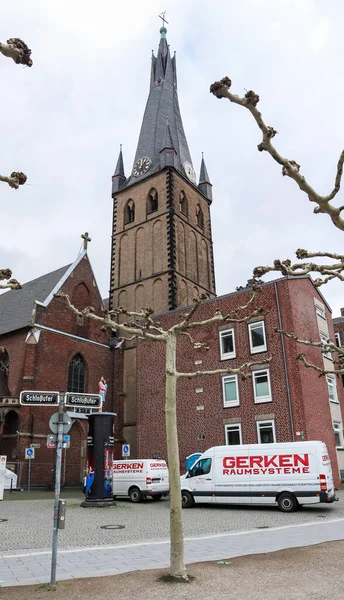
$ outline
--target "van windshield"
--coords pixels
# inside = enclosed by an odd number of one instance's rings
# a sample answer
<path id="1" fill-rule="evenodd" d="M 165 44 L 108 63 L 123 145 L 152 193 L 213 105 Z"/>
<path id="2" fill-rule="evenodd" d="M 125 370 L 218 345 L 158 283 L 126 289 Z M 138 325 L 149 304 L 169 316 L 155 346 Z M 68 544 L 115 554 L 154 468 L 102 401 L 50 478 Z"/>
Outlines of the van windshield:
<path id="1" fill-rule="evenodd" d="M 204 475 L 208 474 L 210 472 L 211 468 L 212 459 L 211 458 L 207 458 L 201 460 L 197 462 L 189 472 L 189 477 L 192 477 Z"/>

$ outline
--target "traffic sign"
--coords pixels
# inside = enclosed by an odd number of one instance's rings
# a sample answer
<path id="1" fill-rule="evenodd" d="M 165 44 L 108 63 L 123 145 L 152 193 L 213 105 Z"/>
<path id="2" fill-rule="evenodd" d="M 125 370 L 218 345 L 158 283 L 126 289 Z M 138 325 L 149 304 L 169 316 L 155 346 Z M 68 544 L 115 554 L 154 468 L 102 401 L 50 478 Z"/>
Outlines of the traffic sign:
<path id="1" fill-rule="evenodd" d="M 60 413 L 56 412 L 51 417 L 49 421 L 49 425 L 50 429 L 53 433 L 57 434 L 58 430 L 59 414 Z M 63 434 L 66 434 L 70 430 L 72 425 L 72 421 L 71 417 L 67 414 L 63 412 L 63 431 L 62 429 Z"/>
<path id="2" fill-rule="evenodd" d="M 130 455 L 130 445 L 128 444 L 123 444 L 122 447 L 122 457 L 129 457 Z"/>
<path id="3" fill-rule="evenodd" d="M 57 436 L 53 434 L 49 434 L 48 436 L 47 434 L 47 448 L 52 448 L 52 449 L 56 447 L 56 440 Z"/>
<path id="4" fill-rule="evenodd" d="M 71 407 L 80 406 L 78 407 L 99 408 L 101 405 L 101 396 L 98 394 L 79 394 L 68 392 L 65 396 L 66 402 L 66 406 Z"/>
<path id="5" fill-rule="evenodd" d="M 59 392 L 39 391 L 22 391 L 20 394 L 20 404 L 25 405 L 35 406 L 46 405 L 55 405 L 55 406 L 59 404 Z"/>
<path id="6" fill-rule="evenodd" d="M 31 447 L 29 448 L 25 448 L 25 459 L 34 459 L 35 457 L 35 449 Z"/>
<path id="7" fill-rule="evenodd" d="M 30 446 L 32 448 L 38 448 L 36 449 L 40 448 L 41 444 L 40 446 L 40 443 L 31 443 Z"/>

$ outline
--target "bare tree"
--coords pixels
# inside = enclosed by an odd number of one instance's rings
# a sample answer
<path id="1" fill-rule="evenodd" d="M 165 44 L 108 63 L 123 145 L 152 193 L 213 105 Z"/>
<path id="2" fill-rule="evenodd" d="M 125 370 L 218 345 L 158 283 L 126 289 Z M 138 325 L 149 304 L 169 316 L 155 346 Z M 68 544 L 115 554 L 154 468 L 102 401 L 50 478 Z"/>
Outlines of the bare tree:
<path id="1" fill-rule="evenodd" d="M 12 59 L 17 64 L 21 64 L 30 67 L 32 66 L 33 62 L 31 58 L 31 51 L 26 44 L 26 43 L 18 38 L 9 38 L 6 44 L 0 42 L 0 53 L 7 57 Z M 26 182 L 27 178 L 23 172 L 15 171 L 8 176 L 0 175 L 0 181 L 7 183 L 12 188 L 17 189 Z M 19 289 L 22 287 L 17 280 L 10 278 L 12 277 L 12 273 L 10 269 L 0 269 L 0 282 L 7 282 L 5 283 L 0 283 L 0 289 Z"/>
<path id="2" fill-rule="evenodd" d="M 188 580 L 184 557 L 184 547 L 182 517 L 179 450 L 177 426 L 177 404 L 176 397 L 178 380 L 185 378 L 191 379 L 199 376 L 219 374 L 237 374 L 244 380 L 252 375 L 252 366 L 263 363 L 259 361 L 246 363 L 237 368 L 225 368 L 208 371 L 178 372 L 176 364 L 177 352 L 177 341 L 179 336 L 187 336 L 194 349 L 207 349 L 205 344 L 195 341 L 190 332 L 195 331 L 218 322 L 248 322 L 251 318 L 266 313 L 261 307 L 252 307 L 261 288 L 254 286 L 248 302 L 225 315 L 218 311 L 210 318 L 199 321 L 195 320 L 196 313 L 207 296 L 199 296 L 190 310 L 181 316 L 181 320 L 168 329 L 164 329 L 162 325 L 152 317 L 152 310 L 147 308 L 137 312 L 129 311 L 121 307 L 115 310 L 107 311 L 101 316 L 97 315 L 92 307 L 87 307 L 81 311 L 73 306 L 68 296 L 61 293 L 55 295 L 64 299 L 73 312 L 81 316 L 86 316 L 99 322 L 104 329 L 116 330 L 117 334 L 123 339 L 131 340 L 135 338 L 156 342 L 164 342 L 166 351 L 165 374 L 165 410 L 168 463 L 170 480 L 170 529 L 171 545 L 170 558 L 171 562 L 170 569 L 171 575 L 178 579 Z M 127 322 L 119 322 L 124 318 L 128 318 Z M 269 361 L 265 359 L 264 364 Z"/>
<path id="3" fill-rule="evenodd" d="M 333 189 L 326 195 L 319 194 L 308 182 L 301 172 L 301 167 L 295 160 L 287 159 L 281 155 L 271 141 L 277 132 L 272 126 L 268 126 L 263 119 L 261 112 L 256 108 L 260 99 L 258 94 L 251 90 L 246 93 L 243 98 L 230 92 L 231 81 L 227 76 L 219 81 L 214 82 L 210 87 L 210 92 L 220 99 L 224 98 L 247 109 L 253 116 L 262 134 L 262 140 L 257 147 L 260 152 L 266 151 L 276 162 L 282 166 L 282 175 L 289 177 L 294 180 L 302 191 L 307 195 L 309 200 L 317 205 L 314 209 L 314 214 L 327 214 L 337 228 L 344 231 L 344 220 L 342 216 L 344 205 L 336 207 L 332 202 L 340 190 L 344 159 L 344 149 L 340 154 L 337 166 Z M 272 265 L 254 267 L 253 276 L 257 279 L 272 271 L 280 272 L 284 276 L 291 275 L 295 277 L 300 276 L 316 274 L 313 283 L 317 288 L 336 278 L 344 282 L 344 255 L 328 252 L 310 252 L 304 249 L 297 249 L 296 256 L 300 262 L 292 264 L 289 259 L 283 260 L 278 259 L 274 260 Z M 335 368 L 330 371 L 321 368 L 307 361 L 304 354 L 299 354 L 297 358 L 302 361 L 305 366 L 317 370 L 322 375 L 330 373 L 338 375 L 344 372 L 344 346 L 339 347 L 329 339 L 325 341 L 302 340 L 294 333 L 288 333 L 284 331 L 279 331 L 286 336 L 306 346 L 318 346 L 323 354 L 330 352 L 338 352 L 339 359 L 334 361 Z M 331 264 L 326 264 L 315 262 L 310 259 L 321 259 L 326 258 L 336 261 Z"/>

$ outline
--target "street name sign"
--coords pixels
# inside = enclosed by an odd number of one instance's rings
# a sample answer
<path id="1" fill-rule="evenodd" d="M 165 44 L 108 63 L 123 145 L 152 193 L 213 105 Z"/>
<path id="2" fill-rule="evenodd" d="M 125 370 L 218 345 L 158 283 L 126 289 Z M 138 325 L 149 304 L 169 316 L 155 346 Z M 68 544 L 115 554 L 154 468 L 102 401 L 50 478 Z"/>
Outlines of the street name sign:
<path id="1" fill-rule="evenodd" d="M 65 394 L 66 406 L 69 407 L 77 407 L 98 408 L 101 406 L 101 396 L 98 394 L 80 394 L 69 392 Z"/>
<path id="2" fill-rule="evenodd" d="M 50 406 L 52 405 L 57 406 L 59 403 L 59 392 L 41 391 L 35 391 L 29 390 L 31 391 L 22 391 L 20 394 L 20 404 L 24 405 L 37 406 L 46 405 Z"/>

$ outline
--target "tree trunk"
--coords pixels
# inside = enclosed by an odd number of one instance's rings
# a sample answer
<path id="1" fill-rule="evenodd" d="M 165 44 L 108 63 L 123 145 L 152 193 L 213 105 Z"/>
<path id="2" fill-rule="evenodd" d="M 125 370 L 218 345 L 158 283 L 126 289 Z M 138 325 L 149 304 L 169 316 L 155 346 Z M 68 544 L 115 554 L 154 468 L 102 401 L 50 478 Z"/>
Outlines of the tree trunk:
<path id="1" fill-rule="evenodd" d="M 184 561 L 184 547 L 182 515 L 179 456 L 176 405 L 176 386 L 177 382 L 176 371 L 176 346 L 177 340 L 174 332 L 169 332 L 166 343 L 166 398 L 165 407 L 167 444 L 170 490 L 170 557 L 171 563 L 170 572 L 173 577 L 182 578 L 187 580 L 187 573 Z"/>

